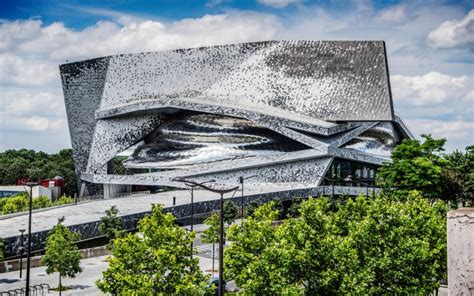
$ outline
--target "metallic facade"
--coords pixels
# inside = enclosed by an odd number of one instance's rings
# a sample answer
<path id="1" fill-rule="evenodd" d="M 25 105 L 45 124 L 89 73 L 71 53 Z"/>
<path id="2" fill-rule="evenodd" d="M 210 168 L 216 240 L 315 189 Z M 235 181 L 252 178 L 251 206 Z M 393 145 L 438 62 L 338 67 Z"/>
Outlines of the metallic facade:
<path id="1" fill-rule="evenodd" d="M 404 138 L 412 136 L 393 109 L 384 42 L 379 41 L 269 41 L 220 46 L 112 56 L 61 65 L 60 69 L 76 168 L 81 180 L 89 184 L 143 185 L 183 187 L 183 184 L 171 182 L 172 177 L 182 176 L 198 180 L 216 179 L 220 183 L 236 184 L 239 176 L 258 175 L 248 181 L 250 186 L 263 186 L 293 188 L 307 188 L 318 186 L 335 158 L 377 165 L 387 160 L 394 147 Z M 109 167 L 118 156 L 126 172 L 118 173 Z"/>

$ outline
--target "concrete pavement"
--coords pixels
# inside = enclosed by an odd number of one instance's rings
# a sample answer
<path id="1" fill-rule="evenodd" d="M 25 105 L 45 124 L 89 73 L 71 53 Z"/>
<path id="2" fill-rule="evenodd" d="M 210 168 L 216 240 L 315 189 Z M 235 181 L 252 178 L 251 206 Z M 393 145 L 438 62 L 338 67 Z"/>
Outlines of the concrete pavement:
<path id="1" fill-rule="evenodd" d="M 82 273 L 78 274 L 76 278 L 63 278 L 62 284 L 71 288 L 70 290 L 64 291 L 61 293 L 64 295 L 101 295 L 100 291 L 96 287 L 95 282 L 102 277 L 102 272 L 106 270 L 108 266 L 106 260 L 106 256 L 100 256 L 98 257 L 90 258 L 81 260 Z M 19 271 L 15 271 L 13 272 L 0 274 L 0 292 L 16 289 L 20 289 L 25 287 L 25 271 L 23 274 L 23 279 L 19 280 Z M 44 283 L 48 284 L 52 287 L 57 287 L 58 283 L 58 273 L 47 275 L 44 267 L 31 268 L 31 285 L 36 285 Z M 211 269 L 212 260 L 206 257 L 196 256 L 199 260 L 200 267 L 206 274 L 210 273 L 205 271 Z M 58 295 L 59 293 L 51 290 L 50 292 L 44 295 Z M 214 265 L 218 266 L 217 259 Z"/>

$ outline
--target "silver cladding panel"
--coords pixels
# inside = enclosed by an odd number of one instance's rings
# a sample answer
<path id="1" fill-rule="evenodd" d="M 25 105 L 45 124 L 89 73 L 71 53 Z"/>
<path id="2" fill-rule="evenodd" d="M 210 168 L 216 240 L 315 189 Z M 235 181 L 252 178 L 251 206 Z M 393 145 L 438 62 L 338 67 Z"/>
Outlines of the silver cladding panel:
<path id="1" fill-rule="evenodd" d="M 325 120 L 340 121 L 369 120 L 392 120 L 393 116 L 385 58 L 384 44 L 380 41 L 270 41 L 230 45 L 125 55 L 111 56 L 101 106 L 105 108 L 153 98 L 200 98 L 210 101 L 234 103 L 256 109 L 268 107 Z"/>
<path id="2" fill-rule="evenodd" d="M 236 179 L 241 174 L 258 174 L 256 181 L 262 184 L 285 184 L 300 183 L 310 187 L 319 182 L 317 175 L 325 172 L 334 156 L 378 164 L 387 159 L 378 155 L 339 147 L 369 129 L 379 121 L 394 121 L 386 64 L 384 43 L 379 41 L 270 41 L 251 43 L 115 56 L 62 65 L 60 69 L 77 174 L 84 173 L 83 180 L 111 184 L 134 184 L 173 185 L 169 177 L 179 175 L 201 178 L 213 177 L 224 182 Z M 286 152 L 278 155 L 246 161 L 236 159 L 229 162 L 204 163 L 190 168 L 177 168 L 172 174 L 106 175 L 106 163 L 118 153 L 142 140 L 162 122 L 163 114 L 171 111 L 184 110 L 242 118 L 312 148 L 306 151 Z M 314 154 L 302 160 L 293 155 Z"/>

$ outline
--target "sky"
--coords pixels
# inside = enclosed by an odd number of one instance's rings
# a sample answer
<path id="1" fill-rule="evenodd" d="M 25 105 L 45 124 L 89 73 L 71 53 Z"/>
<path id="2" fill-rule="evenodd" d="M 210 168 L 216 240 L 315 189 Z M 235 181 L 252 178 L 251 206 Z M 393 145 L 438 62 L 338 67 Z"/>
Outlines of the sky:
<path id="1" fill-rule="evenodd" d="M 448 152 L 474 144 L 474 75 L 473 70 L 474 54 L 474 2 L 425 0 L 400 1 L 338 0 L 317 1 L 293 0 L 256 0 L 252 1 L 208 0 L 129 1 L 119 0 L 89 1 L 0 0 L 0 150 L 26 148 L 52 153 L 71 146 L 58 65 L 63 63 L 121 53 L 129 53 L 267 40 L 384 40 L 386 44 L 395 112 L 400 114 L 418 139 L 421 134 L 432 134 L 435 138 L 447 138 L 446 148 Z"/>

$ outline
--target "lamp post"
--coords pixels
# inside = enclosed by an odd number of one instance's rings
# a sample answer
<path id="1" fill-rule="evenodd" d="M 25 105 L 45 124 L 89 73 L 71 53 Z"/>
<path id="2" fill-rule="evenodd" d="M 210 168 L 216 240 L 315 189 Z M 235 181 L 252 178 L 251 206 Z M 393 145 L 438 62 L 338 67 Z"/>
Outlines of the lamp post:
<path id="1" fill-rule="evenodd" d="M 239 179 L 239 183 L 240 183 L 242 187 L 241 204 L 241 228 L 243 224 L 244 212 L 244 180 L 246 180 L 252 178 L 257 177 L 257 175 L 246 176 L 248 177 L 240 176 Z"/>
<path id="2" fill-rule="evenodd" d="M 197 185 L 187 182 L 185 182 L 185 185 L 189 187 L 190 187 L 191 199 L 191 218 L 191 225 L 190 230 L 193 231 L 194 221 L 194 189 Z M 212 179 L 201 183 L 198 184 L 203 184 L 211 182 L 216 182 L 214 181 L 216 180 Z M 193 255 L 193 242 L 191 242 L 191 258 Z"/>
<path id="3" fill-rule="evenodd" d="M 24 249 L 24 242 L 23 238 L 24 232 L 27 230 L 23 229 L 20 229 L 19 232 L 21 233 L 20 238 L 20 272 L 19 276 L 21 280 L 22 277 L 22 265 Z"/>
<path id="4" fill-rule="evenodd" d="M 202 188 L 206 190 L 220 194 L 220 227 L 219 250 L 219 287 L 218 292 L 219 290 L 219 296 L 223 296 L 224 292 L 223 277 L 223 260 L 224 238 L 224 199 L 223 197 L 225 193 L 229 193 L 236 190 L 240 187 L 224 188 L 220 189 L 209 187 L 201 183 L 198 183 L 193 181 L 187 180 L 183 177 L 175 177 L 171 181 L 188 183 Z"/>
<path id="5" fill-rule="evenodd" d="M 26 281 L 26 295 L 30 295 L 30 285 L 29 287 L 30 281 L 30 264 L 31 244 L 31 230 L 32 210 L 32 189 L 33 187 L 38 185 L 40 183 L 34 182 L 27 182 L 26 185 L 30 188 L 29 201 L 29 210 L 28 231 L 28 236 L 27 251 L 26 249 L 27 255 L 27 260 Z"/>

